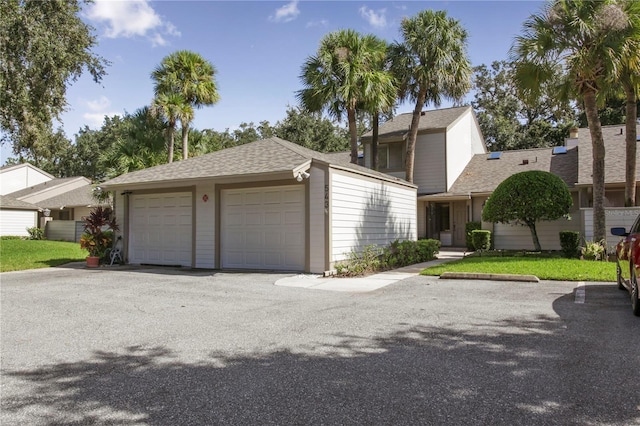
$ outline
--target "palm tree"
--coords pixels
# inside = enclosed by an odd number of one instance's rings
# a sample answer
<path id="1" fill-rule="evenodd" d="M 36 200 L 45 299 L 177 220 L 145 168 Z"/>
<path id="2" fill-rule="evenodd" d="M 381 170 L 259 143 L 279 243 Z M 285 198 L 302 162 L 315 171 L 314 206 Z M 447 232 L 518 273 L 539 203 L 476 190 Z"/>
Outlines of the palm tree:
<path id="1" fill-rule="evenodd" d="M 636 179 L 637 167 L 636 160 L 637 130 L 636 123 L 638 115 L 637 106 L 638 96 L 640 92 L 640 2 L 633 0 L 627 0 L 623 2 L 625 11 L 630 20 L 629 33 L 626 42 L 620 76 L 620 80 L 622 84 L 626 99 L 626 125 L 625 140 L 626 144 L 625 191 L 625 207 L 636 206 Z"/>
<path id="2" fill-rule="evenodd" d="M 379 170 L 378 142 L 380 114 L 382 113 L 391 116 L 397 99 L 397 93 L 398 89 L 395 79 L 388 68 L 389 62 L 389 57 L 387 53 L 384 57 L 377 57 L 378 63 L 373 64 L 376 71 L 381 71 L 375 73 L 369 81 L 369 87 L 365 88 L 365 92 L 362 102 L 362 109 L 371 115 L 372 125 L 371 156 L 371 167 L 375 170 Z M 388 53 L 389 46 L 385 44 L 385 49 Z"/>
<path id="3" fill-rule="evenodd" d="M 399 83 L 399 93 L 401 101 L 408 99 L 415 103 L 407 144 L 406 167 L 406 180 L 413 183 L 416 138 L 423 106 L 433 103 L 438 108 L 444 98 L 458 100 L 470 90 L 472 70 L 466 49 L 467 33 L 458 21 L 447 16 L 445 11 L 425 10 L 410 18 L 405 18 L 401 24 L 401 33 L 403 41 L 392 46 L 392 70 Z"/>
<path id="4" fill-rule="evenodd" d="M 530 17 L 524 24 L 524 34 L 517 37 L 510 53 L 516 62 L 516 80 L 526 98 L 535 99 L 539 94 L 541 83 L 549 81 L 559 66 L 565 70 L 565 75 L 558 93 L 567 96 L 573 95 L 583 102 L 592 141 L 593 163 L 592 167 L 594 223 L 594 241 L 605 240 L 604 183 L 604 166 L 605 150 L 597 105 L 598 95 L 607 88 L 607 84 L 617 72 L 622 58 L 622 45 L 629 22 L 623 9 L 615 0 L 594 1 L 588 0 L 556 0 L 546 6 L 542 13 Z"/>
<path id="5" fill-rule="evenodd" d="M 183 159 L 188 158 L 188 127 L 193 118 L 193 108 L 199 108 L 206 105 L 212 105 L 220 100 L 214 76 L 216 72 L 214 66 L 200 55 L 194 52 L 186 50 L 181 50 L 173 53 L 164 58 L 159 66 L 153 71 L 151 76 L 154 81 L 154 93 L 157 99 L 159 94 L 180 94 L 188 105 L 192 107 L 190 120 L 181 120 L 183 127 Z"/>
<path id="6" fill-rule="evenodd" d="M 181 94 L 171 93 L 159 93 L 153 101 L 150 110 L 151 114 L 157 117 L 161 117 L 166 124 L 165 135 L 167 139 L 168 153 L 168 161 L 169 163 L 173 162 L 174 152 L 174 137 L 176 124 L 183 108 L 185 107 L 186 103 Z"/>
<path id="7" fill-rule="evenodd" d="M 377 65 L 383 63 L 386 52 L 386 43 L 372 35 L 362 35 L 352 30 L 340 30 L 326 35 L 321 41 L 317 54 L 308 58 L 302 68 L 301 78 L 304 88 L 296 93 L 303 108 L 308 112 L 319 112 L 326 110 L 330 115 L 340 119 L 346 111 L 350 136 L 351 154 L 351 163 L 358 163 L 358 135 L 356 121 L 356 110 L 361 102 L 369 102 L 387 85 L 392 84 L 392 80 L 386 71 L 376 68 Z"/>

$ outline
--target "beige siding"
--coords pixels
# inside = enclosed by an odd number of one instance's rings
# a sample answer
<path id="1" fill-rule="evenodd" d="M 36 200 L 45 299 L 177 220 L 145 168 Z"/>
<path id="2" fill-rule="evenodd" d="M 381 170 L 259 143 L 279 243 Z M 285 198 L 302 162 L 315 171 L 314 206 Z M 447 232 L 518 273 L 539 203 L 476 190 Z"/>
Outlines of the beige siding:
<path id="1" fill-rule="evenodd" d="M 426 238 L 427 231 L 426 226 L 426 219 L 427 203 L 419 201 L 417 203 L 417 234 L 418 238 Z"/>
<path id="2" fill-rule="evenodd" d="M 493 234 L 494 244 L 496 249 L 514 250 L 534 250 L 533 242 L 529 228 L 525 226 L 511 225 L 495 223 Z M 567 230 L 572 231 L 580 231 L 581 223 L 579 214 L 573 214 L 571 220 L 563 219 L 555 221 L 541 221 L 536 224 L 537 233 L 541 246 L 543 250 L 560 250 L 559 232 Z"/>
<path id="3" fill-rule="evenodd" d="M 624 227 L 629 230 L 640 213 L 640 207 L 627 208 L 621 207 L 623 208 L 605 208 L 605 225 L 607 244 L 609 246 L 613 246 L 618 243 L 620 237 L 611 235 L 610 230 L 613 227 Z M 584 238 L 589 241 L 593 240 L 593 208 L 585 208 L 580 209 L 584 226 Z"/>
<path id="4" fill-rule="evenodd" d="M 195 268 L 216 268 L 215 261 L 215 236 L 215 186 L 211 183 L 209 184 L 200 184 L 196 186 L 195 205 Z"/>
<path id="5" fill-rule="evenodd" d="M 442 131 L 441 133 L 418 135 L 415 152 L 414 183 L 419 186 L 418 193 L 423 194 L 443 192 L 447 190 L 445 167 L 445 136 Z"/>
<path id="6" fill-rule="evenodd" d="M 25 236 L 29 235 L 25 228 L 37 226 L 37 211 L 13 210 L 4 210 L 0 210 L 0 235 Z"/>
<path id="7" fill-rule="evenodd" d="M 119 231 L 115 233 L 118 235 L 123 235 L 125 228 L 125 222 L 130 220 L 125 216 L 125 196 L 120 194 L 123 191 L 114 191 L 114 211 L 116 222 L 119 227 Z"/>
<path id="8" fill-rule="evenodd" d="M 326 174 L 325 170 L 315 167 L 310 168 L 309 189 L 309 253 L 310 259 L 309 268 L 311 273 L 320 273 L 326 270 L 326 263 L 325 236 L 326 232 L 325 225 L 325 218 L 328 214 L 328 210 L 325 205 L 325 180 Z M 327 198 L 326 203 L 329 203 Z"/>
<path id="9" fill-rule="evenodd" d="M 343 260 L 347 257 L 351 250 L 359 250 L 368 245 L 372 244 L 383 246 L 394 240 L 413 240 L 417 239 L 416 220 L 416 208 L 417 202 L 415 189 L 380 181 L 369 180 L 347 172 L 334 171 L 331 175 L 331 219 L 332 235 L 331 258 L 332 262 Z"/>
<path id="10" fill-rule="evenodd" d="M 482 143 L 479 132 L 470 109 L 448 130 L 446 140 L 446 190 L 449 190 L 455 181 L 460 175 L 473 156 L 475 154 L 484 152 Z"/>
<path id="11" fill-rule="evenodd" d="M 83 220 L 84 218 L 85 217 L 89 215 L 92 210 L 92 208 L 88 207 L 75 207 L 73 210 L 73 219 L 79 221 Z M 120 226 L 120 222 L 116 222 L 119 224 Z"/>

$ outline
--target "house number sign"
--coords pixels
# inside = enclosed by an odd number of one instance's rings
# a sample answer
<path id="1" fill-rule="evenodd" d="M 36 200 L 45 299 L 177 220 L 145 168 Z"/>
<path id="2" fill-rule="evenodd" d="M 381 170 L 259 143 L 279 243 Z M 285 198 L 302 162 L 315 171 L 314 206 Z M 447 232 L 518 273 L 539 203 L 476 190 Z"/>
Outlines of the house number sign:
<path id="1" fill-rule="evenodd" d="M 209 198 L 207 194 L 204 194 L 202 198 L 203 202 L 207 203 L 205 202 L 207 202 Z"/>

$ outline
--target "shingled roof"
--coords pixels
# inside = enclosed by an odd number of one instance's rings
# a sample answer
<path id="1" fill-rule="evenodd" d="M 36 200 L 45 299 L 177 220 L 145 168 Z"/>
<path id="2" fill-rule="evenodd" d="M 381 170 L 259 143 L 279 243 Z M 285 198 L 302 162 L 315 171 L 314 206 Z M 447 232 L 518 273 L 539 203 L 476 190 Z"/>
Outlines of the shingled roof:
<path id="1" fill-rule="evenodd" d="M 625 183 L 626 148 L 625 135 L 626 131 L 624 123 L 623 125 L 602 126 L 603 137 L 605 144 L 605 183 L 609 184 L 614 183 Z M 577 181 L 579 185 L 589 185 L 593 183 L 592 178 L 592 160 L 593 162 L 591 135 L 588 128 L 580 128 L 578 133 L 579 159 L 579 169 Z M 640 149 L 636 149 L 636 159 L 638 166 L 636 172 L 636 181 L 640 180 Z M 640 136 L 640 125 L 636 125 L 637 133 Z"/>
<path id="2" fill-rule="evenodd" d="M 93 189 L 91 185 L 85 185 L 87 186 L 80 187 L 56 196 L 42 200 L 37 202 L 37 205 L 43 208 L 56 209 L 64 207 L 73 207 L 84 206 L 91 207 L 99 205 L 110 205 L 109 200 L 102 203 L 93 196 Z"/>
<path id="3" fill-rule="evenodd" d="M 39 210 L 39 207 L 34 205 L 17 199 L 9 195 L 0 195 L 0 208 L 4 209 L 19 210 Z"/>
<path id="4" fill-rule="evenodd" d="M 471 109 L 471 105 L 470 106 L 456 107 L 433 110 L 423 111 L 419 123 L 418 132 L 445 129 L 454 123 L 465 113 Z M 404 138 L 408 134 L 412 119 L 412 113 L 403 113 L 380 125 L 379 130 L 379 137 L 384 139 L 398 137 Z M 368 131 L 362 136 L 362 140 L 372 138 L 372 131 Z"/>
<path id="5" fill-rule="evenodd" d="M 337 165 L 364 174 L 381 178 L 390 181 L 411 185 L 405 181 L 367 168 L 346 162 L 347 157 L 343 154 L 338 155 L 320 153 L 276 137 L 272 137 L 180 161 L 153 167 L 121 175 L 102 184 L 104 188 L 134 184 L 143 184 L 188 181 L 200 179 L 258 175 L 270 173 L 291 172 L 315 160 L 328 164 Z"/>
<path id="6" fill-rule="evenodd" d="M 536 170 L 548 171 L 557 175 L 565 181 L 569 188 L 574 187 L 577 180 L 577 171 L 578 151 L 577 147 L 568 148 L 566 154 L 553 155 L 552 148 L 544 148 L 521 150 L 503 151 L 499 159 L 489 159 L 491 154 L 478 154 L 474 156 L 450 189 L 449 194 L 492 193 L 500 183 L 510 176 L 521 171 Z"/>

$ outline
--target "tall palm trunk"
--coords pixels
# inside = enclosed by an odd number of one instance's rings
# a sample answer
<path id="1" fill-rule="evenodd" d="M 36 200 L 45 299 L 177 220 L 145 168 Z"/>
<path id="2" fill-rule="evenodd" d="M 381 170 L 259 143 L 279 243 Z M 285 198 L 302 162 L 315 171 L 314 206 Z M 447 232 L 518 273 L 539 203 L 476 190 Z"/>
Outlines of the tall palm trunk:
<path id="1" fill-rule="evenodd" d="M 413 113 L 409 135 L 407 143 L 406 160 L 405 166 L 406 174 L 405 178 L 408 182 L 413 183 L 415 158 L 415 149 L 420 118 L 422 111 L 422 107 L 425 103 L 426 97 L 426 90 L 421 89 L 419 93 Z"/>
<path id="2" fill-rule="evenodd" d="M 183 160 L 188 158 L 188 134 L 189 124 L 187 123 L 183 123 L 182 128 L 182 142 Z"/>
<path id="3" fill-rule="evenodd" d="M 593 191 L 593 237 L 594 241 L 606 240 L 604 201 L 605 168 L 604 164 L 605 158 L 605 150 L 600 119 L 597 111 L 596 94 L 595 90 L 591 89 L 586 89 L 583 94 L 585 110 L 592 141 L 593 164 L 592 169 Z"/>
<path id="4" fill-rule="evenodd" d="M 371 146 L 372 158 L 372 168 L 377 171 L 379 168 L 378 137 L 379 139 L 379 112 L 374 112 L 372 119 L 373 123 L 372 124 L 372 142 Z"/>
<path id="5" fill-rule="evenodd" d="M 349 131 L 350 133 L 351 162 L 351 163 L 356 164 L 358 163 L 358 153 L 357 140 L 358 136 L 357 134 L 356 117 L 356 113 L 355 108 L 349 108 L 347 111 Z"/>
<path id="6" fill-rule="evenodd" d="M 174 128 L 170 127 L 168 129 L 167 127 L 168 151 L 168 163 L 172 163 L 173 162 L 174 152 Z"/>
<path id="7" fill-rule="evenodd" d="M 624 82 L 624 87 L 626 95 L 626 133 L 625 137 L 626 145 L 625 192 L 625 207 L 636 206 L 636 170 L 637 130 L 636 126 L 637 108 L 637 97 L 633 87 L 630 83 Z"/>

